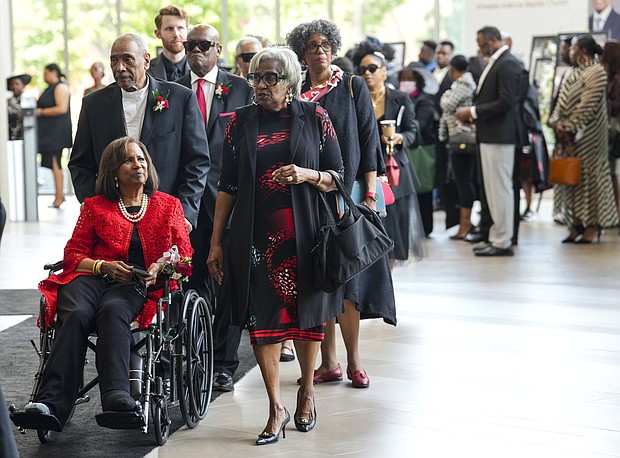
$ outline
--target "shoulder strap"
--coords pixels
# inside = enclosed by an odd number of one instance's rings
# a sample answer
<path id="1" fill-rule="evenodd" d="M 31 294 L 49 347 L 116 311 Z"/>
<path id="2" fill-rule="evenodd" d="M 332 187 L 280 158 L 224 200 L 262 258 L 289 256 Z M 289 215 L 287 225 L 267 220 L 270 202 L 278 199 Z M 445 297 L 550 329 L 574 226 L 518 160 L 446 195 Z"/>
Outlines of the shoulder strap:
<path id="1" fill-rule="evenodd" d="M 349 75 L 349 84 L 351 97 L 354 98 L 353 84 L 353 80 L 355 77 L 355 75 L 351 75 L 353 74 Z"/>

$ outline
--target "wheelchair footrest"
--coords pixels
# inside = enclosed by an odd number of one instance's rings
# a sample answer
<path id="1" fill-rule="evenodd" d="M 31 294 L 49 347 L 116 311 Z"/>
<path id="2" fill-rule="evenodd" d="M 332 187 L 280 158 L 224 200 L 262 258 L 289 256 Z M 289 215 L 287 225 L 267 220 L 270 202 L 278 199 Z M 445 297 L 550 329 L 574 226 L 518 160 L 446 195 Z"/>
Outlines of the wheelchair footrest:
<path id="1" fill-rule="evenodd" d="M 23 429 L 38 429 L 58 431 L 59 432 L 63 430 L 58 419 L 53 415 L 48 415 L 37 413 L 23 412 L 19 411 L 10 413 L 10 418 L 15 425 Z"/>
<path id="2" fill-rule="evenodd" d="M 142 429 L 145 425 L 145 421 L 144 417 L 141 413 L 135 412 L 108 411 L 95 415 L 96 421 L 99 426 L 114 429 Z"/>

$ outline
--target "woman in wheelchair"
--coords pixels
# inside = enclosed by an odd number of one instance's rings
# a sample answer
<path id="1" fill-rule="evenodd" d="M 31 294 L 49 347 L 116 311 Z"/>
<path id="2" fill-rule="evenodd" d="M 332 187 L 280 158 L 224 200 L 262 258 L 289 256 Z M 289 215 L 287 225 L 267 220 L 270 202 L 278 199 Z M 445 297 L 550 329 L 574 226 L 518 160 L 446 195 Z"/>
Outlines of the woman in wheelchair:
<path id="1" fill-rule="evenodd" d="M 137 320 L 140 327 L 147 327 L 156 313 L 156 302 L 162 293 L 157 277 L 162 265 L 156 260 L 174 244 L 182 257 L 192 256 L 192 251 L 181 205 L 178 199 L 157 190 L 159 180 L 145 145 L 127 136 L 109 143 L 103 153 L 96 182 L 97 196 L 85 200 L 71 238 L 65 247 L 62 273 L 52 275 L 38 285 L 47 302 L 45 316 L 39 317 L 48 324 L 55 319 L 56 336 L 49 359 L 45 367 L 35 401 L 25 406 L 25 413 L 44 416 L 50 429 L 60 431 L 70 416 L 81 382 L 89 335 L 96 330 L 98 336 L 96 360 L 103 411 L 133 412 L 137 404 L 130 394 L 129 369 L 132 321 Z M 140 277 L 135 275 L 134 268 L 148 271 Z M 154 286 L 147 294 L 147 287 Z"/>

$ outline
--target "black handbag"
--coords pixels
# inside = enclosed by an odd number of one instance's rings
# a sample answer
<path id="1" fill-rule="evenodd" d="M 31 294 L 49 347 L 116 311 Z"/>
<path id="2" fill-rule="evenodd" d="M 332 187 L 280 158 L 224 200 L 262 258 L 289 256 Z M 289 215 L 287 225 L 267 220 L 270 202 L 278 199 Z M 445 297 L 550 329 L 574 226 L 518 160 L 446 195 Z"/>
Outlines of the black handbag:
<path id="1" fill-rule="evenodd" d="M 447 147 L 450 153 L 457 154 L 475 154 L 477 151 L 477 144 L 474 137 L 470 135 L 462 134 L 458 134 L 450 137 L 449 138 Z"/>
<path id="2" fill-rule="evenodd" d="M 328 202 L 325 193 L 319 192 L 319 209 L 321 221 L 321 226 L 315 237 L 315 245 L 312 251 L 314 266 L 314 284 L 316 288 L 327 293 L 333 293 L 348 281 L 386 255 L 393 247 L 393 242 L 387 234 L 380 218 L 375 211 L 363 204 L 356 205 L 347 191 L 338 175 L 330 172 L 335 182 L 338 192 L 342 197 L 347 207 L 342 217 L 336 221 L 333 211 Z"/>

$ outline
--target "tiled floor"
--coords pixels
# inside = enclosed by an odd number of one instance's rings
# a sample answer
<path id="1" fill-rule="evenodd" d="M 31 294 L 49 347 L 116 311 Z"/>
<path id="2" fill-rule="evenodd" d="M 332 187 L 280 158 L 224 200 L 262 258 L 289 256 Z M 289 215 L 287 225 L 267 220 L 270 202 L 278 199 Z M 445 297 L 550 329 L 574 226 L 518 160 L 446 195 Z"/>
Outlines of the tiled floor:
<path id="1" fill-rule="evenodd" d="M 514 258 L 474 258 L 467 243 L 448 240 L 440 217 L 429 245 L 429 258 L 419 263 L 400 267 L 394 272 L 399 323 L 395 328 L 375 320 L 362 323 L 361 347 L 364 363 L 373 383 L 368 390 L 355 390 L 346 382 L 316 386 L 318 425 L 308 435 L 297 431 L 291 422 L 285 439 L 274 445 L 259 447 L 252 445 L 267 420 L 267 398 L 257 368 L 238 383 L 234 393 L 221 395 L 211 406 L 208 416 L 195 430 L 182 429 L 170 437 L 168 444 L 149 453 L 148 458 L 273 456 L 310 457 L 331 456 L 441 458 L 465 457 L 486 458 L 553 458 L 620 457 L 620 238 L 617 231 L 606 231 L 599 245 L 568 245 L 559 243 L 565 234 L 549 217 L 550 200 L 545 198 L 538 221 L 522 224 L 521 239 Z M 71 201 L 63 211 L 41 210 L 41 224 L 8 224 L 0 253 L 0 288 L 32 288 L 43 275 L 40 264 L 59 257 L 77 215 L 77 204 Z M 282 363 L 281 368 L 283 400 L 292 414 L 295 408 L 297 363 Z M 346 360 L 342 344 L 338 345 L 341 364 Z"/>

